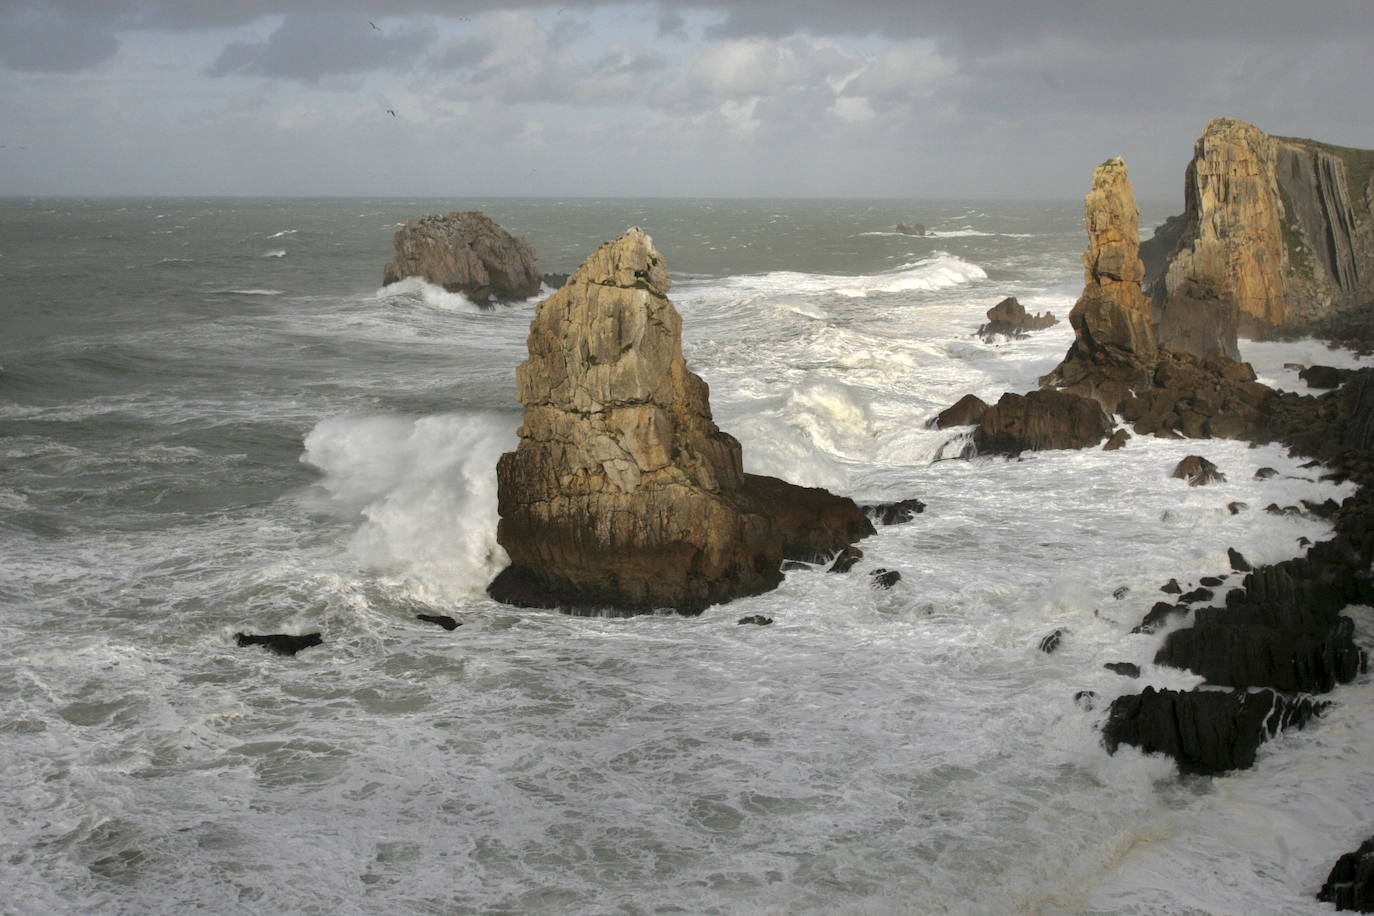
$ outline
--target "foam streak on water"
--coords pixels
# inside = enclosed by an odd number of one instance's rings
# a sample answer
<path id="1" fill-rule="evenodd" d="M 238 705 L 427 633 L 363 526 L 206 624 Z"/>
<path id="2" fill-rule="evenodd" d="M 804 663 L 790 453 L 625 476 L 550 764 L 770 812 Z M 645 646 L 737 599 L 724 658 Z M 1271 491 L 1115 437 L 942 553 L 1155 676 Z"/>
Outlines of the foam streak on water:
<path id="1" fill-rule="evenodd" d="M 1166 581 L 1226 572 L 1228 546 L 1257 562 L 1279 561 L 1329 530 L 1318 520 L 1264 514 L 1262 506 L 1348 495 L 1275 447 L 1133 438 L 1124 450 L 1039 453 L 1020 460 L 935 461 L 959 434 L 926 429 L 926 420 L 962 395 L 1029 390 L 1072 339 L 1066 322 L 1021 340 L 985 343 L 972 333 L 1004 295 L 1065 319 L 1079 282 L 1079 205 L 786 202 L 467 201 L 536 243 L 547 270 L 563 270 L 628 224 L 644 224 L 673 265 L 689 364 L 711 384 L 715 419 L 743 443 L 746 467 L 869 500 L 921 497 L 926 514 L 870 538 L 852 575 L 793 570 L 776 591 L 685 618 L 584 619 L 496 606 L 482 590 L 505 559 L 495 540 L 495 460 L 515 444 L 514 366 L 523 358 L 533 302 L 487 310 L 421 280 L 377 288 L 394 226 L 452 201 L 59 202 L 0 208 L 15 313 L 0 363 L 0 880 L 7 913 L 605 913 L 1321 913 L 1312 895 L 1332 860 L 1368 833 L 1374 785 L 1371 682 L 1343 688 L 1317 727 L 1268 744 L 1251 773 L 1180 782 L 1168 760 L 1102 750 L 1098 731 L 1111 698 L 1146 685 L 1192 687 L 1196 677 L 1150 664 L 1163 636 L 1130 634 Z M 1337 361 L 1316 343 L 1247 347 L 1263 379 L 1297 388 L 1286 362 Z M 325 643 L 288 660 L 233 644 L 234 632 L 323 632 Z M 1192 452 L 1216 462 L 1227 482 L 1191 489 L 1168 472 Z M 51 236 L 67 239 L 66 275 L 43 261 Z M 867 572 L 882 566 L 903 573 L 892 591 L 871 589 Z M 465 624 L 451 633 L 415 619 L 415 613 L 453 614 Z M 888 227 L 919 218 L 934 240 L 897 236 Z M 1112 660 L 1141 664 L 1140 682 L 1104 670 Z M 261 256 L 266 238 L 290 245 L 289 258 Z M 1053 656 L 1035 648 L 1055 628 L 1065 633 Z M 1356 609 L 1362 642 L 1370 644 L 1371 611 Z M 750 613 L 775 618 L 772 627 L 737 626 Z"/>

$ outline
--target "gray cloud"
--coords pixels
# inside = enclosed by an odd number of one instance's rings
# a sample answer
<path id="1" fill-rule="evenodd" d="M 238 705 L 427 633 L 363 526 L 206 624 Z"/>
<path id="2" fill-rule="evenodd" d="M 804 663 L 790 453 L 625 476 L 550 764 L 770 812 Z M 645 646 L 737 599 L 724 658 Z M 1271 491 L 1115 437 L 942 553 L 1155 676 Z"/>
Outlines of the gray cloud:
<path id="1" fill-rule="evenodd" d="M 287 16 L 280 27 L 263 42 L 236 42 L 227 46 L 207 70 L 208 76 L 242 74 L 295 79 L 311 83 L 323 77 L 388 67 L 405 67 L 415 64 L 435 38 L 435 32 L 431 26 L 384 32 L 373 28 L 369 22 L 319 13 L 294 13 Z"/>
<path id="2" fill-rule="evenodd" d="M 0 6 L 0 61 L 13 69 L 42 72 L 72 72 L 98 65 L 113 56 L 119 48 L 114 34 L 117 18 L 110 10 L 97 7 L 87 9 L 55 7 L 37 3 L 8 3 Z"/>

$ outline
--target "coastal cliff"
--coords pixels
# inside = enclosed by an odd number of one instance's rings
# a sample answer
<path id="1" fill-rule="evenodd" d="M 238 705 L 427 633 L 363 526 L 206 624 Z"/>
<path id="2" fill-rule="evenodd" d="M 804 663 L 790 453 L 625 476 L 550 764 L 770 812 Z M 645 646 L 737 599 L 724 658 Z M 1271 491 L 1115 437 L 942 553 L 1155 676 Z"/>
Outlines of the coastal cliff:
<path id="1" fill-rule="evenodd" d="M 1374 151 L 1338 147 L 1310 140 L 1272 136 L 1241 120 L 1217 117 L 1207 124 L 1185 174 L 1185 213 L 1164 223 L 1142 249 L 1162 347 L 1203 357 L 1215 354 L 1237 357 L 1230 340 L 1234 330 L 1247 337 L 1303 330 L 1339 310 L 1374 300 Z"/>
<path id="2" fill-rule="evenodd" d="M 682 321 L 666 294 L 670 285 L 666 264 L 647 234 L 636 227 L 591 255 L 560 290 L 539 304 L 528 338 L 529 358 L 517 368 L 518 399 L 526 406 L 518 449 L 501 457 L 498 466 L 498 539 L 513 561 L 487 589 L 493 598 L 513 605 L 636 614 L 666 607 L 691 614 L 713 604 L 768 590 L 780 583 L 783 559 L 825 557 L 874 531 L 870 522 L 850 499 L 768 478 L 744 474 L 740 444 L 713 423 L 706 383 L 688 369 L 681 351 Z"/>

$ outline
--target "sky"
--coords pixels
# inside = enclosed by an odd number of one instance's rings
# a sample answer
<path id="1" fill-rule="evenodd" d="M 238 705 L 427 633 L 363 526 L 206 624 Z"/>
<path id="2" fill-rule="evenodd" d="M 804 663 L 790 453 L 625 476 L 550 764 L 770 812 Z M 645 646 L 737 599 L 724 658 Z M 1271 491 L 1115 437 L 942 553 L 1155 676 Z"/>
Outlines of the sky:
<path id="1" fill-rule="evenodd" d="M 1093 166 L 1114 155 L 1126 157 L 1139 199 L 1182 202 L 1184 167 L 1208 118 L 1237 116 L 1273 133 L 1374 149 L 1374 0 L 956 0 L 660 0 L 653 2 L 439 0 L 0 0 L 0 195 L 539 197 L 811 197 L 1072 199 L 1087 191 Z"/>

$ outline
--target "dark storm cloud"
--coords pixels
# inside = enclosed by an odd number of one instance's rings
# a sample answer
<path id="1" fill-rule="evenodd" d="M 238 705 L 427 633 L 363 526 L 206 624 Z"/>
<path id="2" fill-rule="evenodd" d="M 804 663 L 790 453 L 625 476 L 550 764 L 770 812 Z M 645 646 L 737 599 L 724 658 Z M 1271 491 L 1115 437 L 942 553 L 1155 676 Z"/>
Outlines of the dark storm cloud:
<path id="1" fill-rule="evenodd" d="M 85 69 L 109 59 L 119 48 L 114 33 L 117 17 L 110 10 L 97 7 L 85 10 L 41 5 L 7 3 L 0 6 L 0 62 L 14 69 L 47 72 L 65 72 Z"/>

